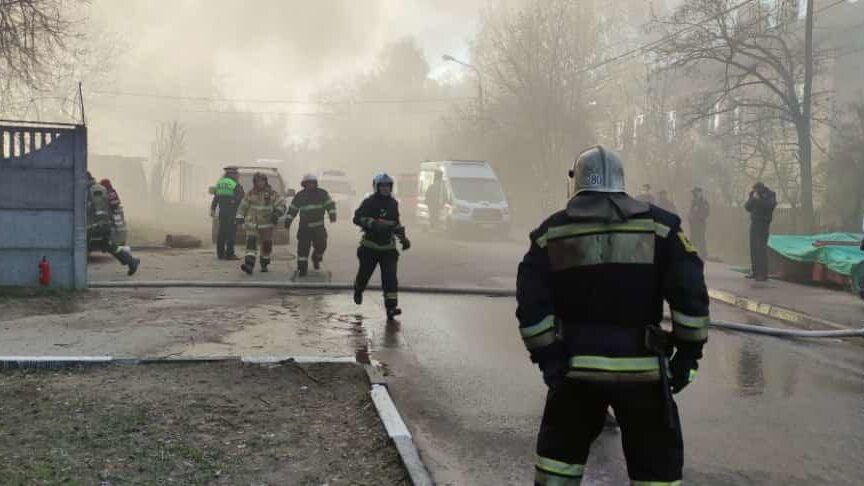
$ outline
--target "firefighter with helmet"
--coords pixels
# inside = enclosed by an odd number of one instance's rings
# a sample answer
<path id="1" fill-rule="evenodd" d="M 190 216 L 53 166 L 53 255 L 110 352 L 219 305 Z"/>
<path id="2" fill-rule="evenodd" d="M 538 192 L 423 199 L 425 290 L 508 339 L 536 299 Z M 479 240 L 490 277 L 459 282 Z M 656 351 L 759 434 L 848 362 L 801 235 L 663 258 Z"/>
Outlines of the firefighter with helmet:
<path id="1" fill-rule="evenodd" d="M 240 203 L 237 216 L 238 222 L 244 224 L 247 233 L 246 240 L 246 254 L 241 269 L 249 275 L 253 274 L 259 246 L 260 244 L 260 258 L 261 272 L 267 272 L 271 259 L 274 229 L 278 220 L 285 212 L 284 200 L 280 194 L 270 187 L 266 174 L 257 171 L 253 177 L 253 187 Z"/>
<path id="2" fill-rule="evenodd" d="M 538 438 L 535 485 L 579 485 L 591 445 L 603 428 L 607 408 L 611 406 L 620 426 L 628 471 L 633 484 L 672 485 L 681 483 L 683 462 L 683 443 L 678 411 L 671 394 L 678 393 L 694 379 L 708 334 L 709 304 L 701 258 L 682 231 L 680 218 L 651 204 L 631 198 L 625 191 L 623 166 L 618 156 L 598 146 L 579 154 L 571 171 L 570 199 L 565 209 L 555 213 L 530 234 L 530 249 L 519 266 L 517 282 L 518 319 L 521 336 L 533 362 L 538 363 L 549 391 Z M 663 318 L 664 300 L 670 304 L 673 330 L 667 333 L 659 325 Z"/>
<path id="3" fill-rule="evenodd" d="M 136 273 L 140 264 L 140 260 L 132 255 L 127 249 L 120 246 L 115 243 L 112 236 L 114 225 L 114 216 L 109 189 L 95 180 L 88 171 L 87 218 L 87 224 L 88 242 L 93 242 L 94 248 L 111 255 L 122 265 L 127 267 L 127 273 L 130 277 Z"/>
<path id="4" fill-rule="evenodd" d="M 312 263 L 315 270 L 319 270 L 327 245 L 327 232 L 325 226 L 325 212 L 329 217 L 330 222 L 335 223 L 337 218 L 336 205 L 327 191 L 318 186 L 318 178 L 313 174 L 308 174 L 303 177 L 301 182 L 302 190 L 296 194 L 289 207 L 285 222 L 285 228 L 289 229 L 293 221 L 299 216 L 297 239 L 298 243 L 297 264 L 297 277 L 303 277 L 307 275 L 310 250 L 312 250 Z"/>
<path id="5" fill-rule="evenodd" d="M 397 270 L 399 255 L 396 242 L 398 238 L 403 251 L 409 250 L 411 243 L 407 238 L 405 229 L 401 224 L 398 203 L 392 196 L 394 181 L 387 173 L 380 173 L 373 178 L 373 194 L 366 198 L 355 212 L 353 223 L 361 228 L 363 234 L 358 251 L 359 268 L 354 285 L 354 300 L 357 305 L 362 304 L 363 293 L 376 267 L 380 265 L 387 319 L 392 320 L 401 313 L 398 304 L 398 285 Z"/>

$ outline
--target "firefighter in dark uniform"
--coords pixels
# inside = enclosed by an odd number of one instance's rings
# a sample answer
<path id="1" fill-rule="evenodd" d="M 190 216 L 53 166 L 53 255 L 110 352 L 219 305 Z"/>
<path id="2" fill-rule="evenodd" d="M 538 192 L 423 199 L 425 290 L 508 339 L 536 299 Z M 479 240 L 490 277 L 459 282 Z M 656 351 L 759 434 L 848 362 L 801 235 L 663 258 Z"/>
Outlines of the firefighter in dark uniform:
<path id="1" fill-rule="evenodd" d="M 120 264 L 128 268 L 127 274 L 131 276 L 136 273 L 140 264 L 140 259 L 136 258 L 126 249 L 114 243 L 112 236 L 114 227 L 113 210 L 110 202 L 108 189 L 97 182 L 88 171 L 87 175 L 89 183 L 87 199 L 87 225 L 88 247 L 92 244 L 93 248 L 112 255 Z"/>
<path id="2" fill-rule="evenodd" d="M 590 446 L 603 429 L 607 407 L 612 408 L 620 426 L 629 475 L 634 484 L 673 485 L 681 483 L 683 460 L 683 446 L 678 411 L 672 396 L 694 380 L 709 324 L 708 296 L 700 258 L 682 231 L 679 217 L 650 204 L 632 198 L 625 193 L 623 167 L 617 155 L 596 146 L 580 154 L 572 168 L 571 198 L 565 210 L 555 213 L 531 234 L 531 247 L 519 267 L 517 289 L 519 330 L 533 362 L 538 363 L 549 389 L 537 446 L 535 485 L 580 485 Z M 672 333 L 660 329 L 665 299 L 672 311 Z"/>
<path id="3" fill-rule="evenodd" d="M 301 181 L 302 190 L 295 195 L 289 208 L 284 227 L 288 228 L 299 214 L 297 272 L 297 277 L 303 277 L 307 275 L 310 250 L 315 249 L 312 253 L 312 262 L 315 270 L 319 270 L 327 245 L 327 232 L 325 226 L 325 211 L 329 216 L 330 222 L 335 224 L 337 216 L 335 203 L 327 191 L 318 187 L 318 178 L 312 174 L 306 174 Z"/>
<path id="4" fill-rule="evenodd" d="M 399 213 L 398 202 L 392 197 L 393 179 L 384 172 L 375 176 L 373 180 L 374 193 L 365 199 L 355 213 L 353 222 L 362 229 L 363 234 L 358 251 L 359 267 L 354 286 L 354 300 L 357 305 L 361 305 L 364 291 L 376 267 L 380 265 L 387 317 L 390 321 L 402 313 L 398 306 L 398 285 L 397 270 L 399 255 L 395 241 L 399 239 L 403 252 L 412 246 L 406 236 L 405 228 L 401 225 Z"/>
<path id="5" fill-rule="evenodd" d="M 239 259 L 235 253 L 236 223 L 237 210 L 244 196 L 244 191 L 238 180 L 239 175 L 237 167 L 225 167 L 225 174 L 216 184 L 213 198 L 210 209 L 210 218 L 215 218 L 218 207 L 217 255 L 218 259 L 235 260 Z"/>

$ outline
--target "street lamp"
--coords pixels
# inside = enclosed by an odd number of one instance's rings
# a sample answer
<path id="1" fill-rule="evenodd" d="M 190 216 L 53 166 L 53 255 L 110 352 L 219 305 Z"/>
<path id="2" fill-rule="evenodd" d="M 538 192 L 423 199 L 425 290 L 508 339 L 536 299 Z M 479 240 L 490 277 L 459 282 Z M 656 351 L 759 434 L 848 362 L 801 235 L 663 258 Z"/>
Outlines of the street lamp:
<path id="1" fill-rule="evenodd" d="M 482 76 L 480 70 L 475 66 L 465 62 L 459 60 L 449 55 L 446 54 L 442 56 L 442 60 L 449 62 L 453 62 L 469 68 L 473 70 L 477 77 L 478 101 L 478 105 L 481 116 L 483 116 L 484 108 L 484 102 L 482 82 Z"/>

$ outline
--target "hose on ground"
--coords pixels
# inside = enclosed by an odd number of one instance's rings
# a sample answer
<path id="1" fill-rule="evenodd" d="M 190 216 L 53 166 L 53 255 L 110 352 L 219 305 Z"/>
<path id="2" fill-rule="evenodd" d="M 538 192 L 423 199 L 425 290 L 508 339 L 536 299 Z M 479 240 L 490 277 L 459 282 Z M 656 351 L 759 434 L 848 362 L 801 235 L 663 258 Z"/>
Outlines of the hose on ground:
<path id="1" fill-rule="evenodd" d="M 233 282 L 195 281 L 133 281 L 116 281 L 90 282 L 90 288 L 99 289 L 134 288 L 243 288 L 289 290 L 336 291 L 353 291 L 353 284 L 322 282 L 271 282 L 255 281 Z M 711 326 L 716 328 L 748 333 L 778 337 L 793 338 L 835 338 L 864 337 L 864 328 L 843 330 L 803 330 L 774 328 L 712 319 Z M 515 297 L 516 291 L 511 289 L 470 287 L 400 286 L 400 292 L 439 295 L 502 297 Z M 381 290 L 381 286 L 370 286 L 367 290 Z"/>

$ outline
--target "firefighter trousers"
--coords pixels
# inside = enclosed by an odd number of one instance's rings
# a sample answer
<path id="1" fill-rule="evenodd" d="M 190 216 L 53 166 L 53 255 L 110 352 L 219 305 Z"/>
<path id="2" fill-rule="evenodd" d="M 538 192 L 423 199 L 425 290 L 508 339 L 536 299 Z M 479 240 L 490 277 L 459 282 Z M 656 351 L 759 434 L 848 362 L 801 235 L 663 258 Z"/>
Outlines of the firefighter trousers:
<path id="1" fill-rule="evenodd" d="M 607 410 L 611 406 L 620 427 L 623 447 L 629 475 L 634 484 L 675 485 L 681 481 L 683 462 L 683 444 L 677 407 L 671 402 L 675 427 L 668 427 L 665 418 L 665 400 L 658 382 L 638 383 L 598 383 L 567 379 L 564 383 L 551 389 L 548 393 L 537 445 L 538 461 L 535 468 L 535 485 L 580 485 L 591 444 L 603 431 Z"/>
<path id="2" fill-rule="evenodd" d="M 381 279 L 385 302 L 386 309 L 394 309 L 398 307 L 398 279 L 397 275 L 399 254 L 397 250 L 393 249 L 389 250 L 376 250 L 361 246 L 358 250 L 359 269 L 355 281 L 354 288 L 361 292 L 365 290 L 371 277 L 375 270 L 376 266 L 380 266 L 381 270 Z"/>
<path id="3" fill-rule="evenodd" d="M 274 230 L 273 226 L 268 226 L 262 227 L 247 227 L 245 263 L 247 266 L 254 267 L 256 255 L 258 257 L 258 249 L 260 245 L 260 260 L 262 267 L 266 267 L 270 263 L 273 245 L 273 236 Z"/>
<path id="4" fill-rule="evenodd" d="M 297 269 L 300 274 L 305 274 L 308 268 L 310 250 L 312 254 L 311 257 L 313 264 L 318 265 L 322 260 L 327 247 L 327 233 L 324 227 L 318 228 L 306 228 L 298 231 Z"/>

